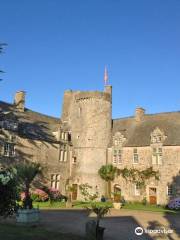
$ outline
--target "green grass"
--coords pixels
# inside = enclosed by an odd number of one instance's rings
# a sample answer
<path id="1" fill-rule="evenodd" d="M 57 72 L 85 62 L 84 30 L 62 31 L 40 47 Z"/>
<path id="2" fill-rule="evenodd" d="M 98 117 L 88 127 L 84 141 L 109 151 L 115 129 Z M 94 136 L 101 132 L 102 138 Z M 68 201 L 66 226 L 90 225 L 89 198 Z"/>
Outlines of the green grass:
<path id="1" fill-rule="evenodd" d="M 48 231 L 45 229 L 41 227 L 32 227 L 22 226 L 7 224 L 1 224 L 0 227 L 0 239 L 5 240 L 49 240 L 82 240 L 85 238 L 78 236 L 76 236 L 72 234 L 64 234 L 57 232 Z"/>
<path id="2" fill-rule="evenodd" d="M 170 213 L 177 213 L 178 211 L 168 209 L 163 206 L 152 205 L 148 204 L 144 205 L 141 203 L 126 203 L 123 207 L 122 205 L 122 209 L 137 210 L 149 211 L 154 212 Z"/>
<path id="3" fill-rule="evenodd" d="M 121 209 L 138 210 L 155 212 L 170 213 L 175 213 L 179 212 L 180 214 L 180 211 L 171 210 L 166 208 L 163 206 L 152 205 L 148 204 L 144 205 L 141 203 L 137 202 L 134 202 L 130 203 L 125 203 L 125 205 L 121 207 L 123 208 Z M 42 209 L 65 209 L 66 207 L 66 206 L 65 202 L 55 202 L 52 204 L 51 205 L 49 201 L 47 202 L 33 202 L 33 206 Z M 74 202 L 73 203 L 73 207 L 74 209 L 78 209 L 83 208 L 90 207 L 91 203 L 91 202 L 76 201 Z M 113 204 L 110 202 L 104 202 L 106 203 L 100 202 L 95 202 L 97 206 L 106 206 L 113 207 Z"/>
<path id="4" fill-rule="evenodd" d="M 50 208 L 54 209 L 53 208 L 55 209 L 58 208 L 65 208 L 66 206 L 65 207 L 65 202 L 53 202 L 51 205 L 49 201 L 46 202 L 33 202 L 33 207 L 43 209 Z"/>
<path id="5" fill-rule="evenodd" d="M 39 209 L 44 209 L 48 208 L 55 209 L 60 208 L 58 209 L 66 208 L 66 206 L 65 202 L 55 202 L 52 204 L 51 205 L 49 201 L 47 202 L 33 202 L 33 206 L 36 207 L 41 208 Z M 73 204 L 73 208 L 83 208 L 90 207 L 91 203 L 92 202 L 84 202 L 80 201 L 76 201 L 71 204 Z M 107 206 L 112 207 L 112 203 L 108 202 L 104 203 L 102 202 L 96 202 L 94 203 L 98 206 Z"/>

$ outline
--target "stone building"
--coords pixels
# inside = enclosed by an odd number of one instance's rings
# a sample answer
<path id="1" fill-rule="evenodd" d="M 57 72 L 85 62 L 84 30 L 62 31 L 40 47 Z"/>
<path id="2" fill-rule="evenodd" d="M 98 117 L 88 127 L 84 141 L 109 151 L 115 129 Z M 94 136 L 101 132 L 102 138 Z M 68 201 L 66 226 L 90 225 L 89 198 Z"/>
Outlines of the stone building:
<path id="1" fill-rule="evenodd" d="M 16 162 L 25 161 L 29 161 L 40 162 L 43 166 L 47 182 L 51 187 L 59 189 L 64 195 L 68 184 L 73 185 L 74 191 L 72 196 L 74 200 L 81 197 L 78 186 L 83 183 L 87 183 L 92 186 L 92 192 L 99 192 L 99 196 L 105 195 L 106 183 L 98 176 L 98 171 L 101 166 L 107 164 L 112 164 L 121 169 L 125 167 L 129 168 L 146 169 L 151 166 L 160 173 L 160 180 L 152 179 L 148 181 L 144 192 L 137 186 L 131 182 L 127 182 L 120 177 L 117 177 L 112 184 L 112 192 L 117 191 L 121 191 L 121 195 L 127 200 L 132 201 L 142 201 L 145 196 L 150 203 L 166 204 L 169 199 L 176 196 L 180 196 L 180 112 L 176 112 L 153 114 L 145 114 L 144 108 L 137 108 L 134 116 L 130 117 L 116 119 L 112 119 L 112 87 L 107 84 L 107 76 L 105 73 L 105 88 L 103 92 L 95 91 L 65 91 L 61 118 L 56 118 L 35 112 L 25 107 L 25 92 L 21 91 L 17 92 L 13 104 L 0 102 L 0 148 L 1 156 L 0 163 L 10 165 Z"/>

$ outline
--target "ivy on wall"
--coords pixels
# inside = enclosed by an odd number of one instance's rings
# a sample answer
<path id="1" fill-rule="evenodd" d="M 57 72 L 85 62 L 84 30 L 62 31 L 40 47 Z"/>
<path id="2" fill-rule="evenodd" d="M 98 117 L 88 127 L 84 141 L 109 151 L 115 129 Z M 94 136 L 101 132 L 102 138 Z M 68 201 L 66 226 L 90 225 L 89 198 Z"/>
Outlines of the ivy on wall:
<path id="1" fill-rule="evenodd" d="M 124 169 L 117 169 L 117 174 L 118 176 L 122 176 L 126 181 L 129 181 L 134 183 L 141 188 L 145 187 L 146 183 L 149 179 L 154 178 L 155 180 L 159 180 L 159 171 L 154 171 L 152 167 L 150 167 L 144 170 L 140 170 L 132 168 L 128 169 L 126 166 Z"/>

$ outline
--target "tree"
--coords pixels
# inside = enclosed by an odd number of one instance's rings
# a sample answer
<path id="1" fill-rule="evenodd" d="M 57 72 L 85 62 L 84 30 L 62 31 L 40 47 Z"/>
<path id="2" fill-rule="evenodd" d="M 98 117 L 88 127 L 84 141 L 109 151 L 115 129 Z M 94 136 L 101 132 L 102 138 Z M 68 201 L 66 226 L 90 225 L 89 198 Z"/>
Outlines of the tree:
<path id="1" fill-rule="evenodd" d="M 30 188 L 32 183 L 36 176 L 42 173 L 42 171 L 41 167 L 39 163 L 33 163 L 35 162 L 30 163 L 25 163 L 16 165 L 17 171 L 18 180 L 20 184 L 25 192 L 25 198 L 23 201 L 23 208 L 27 208 L 31 209 L 33 207 L 32 204 L 32 200 L 30 196 Z"/>
<path id="2" fill-rule="evenodd" d="M 16 204 L 17 198 L 17 186 L 16 169 L 12 168 L 9 168 L 5 169 L 0 169 L 0 216 L 6 217 L 15 213 L 17 209 L 17 202 Z"/>
<path id="3" fill-rule="evenodd" d="M 104 165 L 100 168 L 98 172 L 101 178 L 107 182 L 107 195 L 109 199 L 111 196 L 111 181 L 113 181 L 115 179 L 117 171 L 117 170 L 118 169 L 111 164 L 107 164 L 109 165 Z"/>
<path id="4" fill-rule="evenodd" d="M 4 47 L 8 44 L 2 43 L 0 43 L 0 54 L 4 53 L 3 52 Z M 4 71 L 0 70 L 0 73 L 4 73 Z M 2 80 L 1 78 L 0 80 Z"/>

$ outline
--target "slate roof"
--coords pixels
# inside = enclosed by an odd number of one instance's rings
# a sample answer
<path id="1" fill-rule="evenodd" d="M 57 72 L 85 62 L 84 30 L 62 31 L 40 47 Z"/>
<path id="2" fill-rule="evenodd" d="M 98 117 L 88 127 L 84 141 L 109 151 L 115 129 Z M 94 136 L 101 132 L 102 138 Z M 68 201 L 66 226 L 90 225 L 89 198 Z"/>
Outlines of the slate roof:
<path id="1" fill-rule="evenodd" d="M 23 137 L 36 140 L 42 140 L 51 142 L 55 142 L 57 141 L 53 133 L 57 131 L 60 125 L 60 118 L 57 118 L 45 115 L 31 110 L 26 108 L 24 112 L 21 112 L 17 111 L 14 105 L 4 102 L 0 101 L 0 120 L 13 120 L 13 121 L 18 123 L 18 134 L 22 137 Z"/>
<path id="2" fill-rule="evenodd" d="M 165 140 L 163 145 L 170 146 L 174 145 L 175 146 L 180 146 L 180 112 L 168 112 L 166 113 L 150 114 L 146 114 L 143 121 L 141 122 L 137 122 L 134 117 L 131 117 L 116 119 L 113 120 L 113 134 L 118 131 L 120 131 L 124 136 L 127 139 L 124 145 L 125 146 L 149 146 L 150 144 L 150 135 L 153 130 L 157 127 L 162 131 L 164 132 L 165 136 L 168 136 Z"/>

